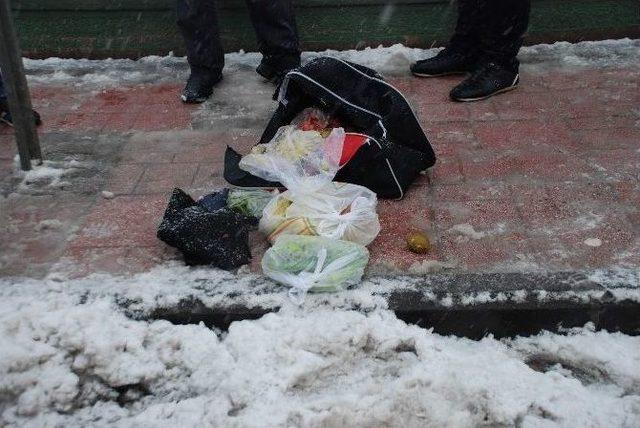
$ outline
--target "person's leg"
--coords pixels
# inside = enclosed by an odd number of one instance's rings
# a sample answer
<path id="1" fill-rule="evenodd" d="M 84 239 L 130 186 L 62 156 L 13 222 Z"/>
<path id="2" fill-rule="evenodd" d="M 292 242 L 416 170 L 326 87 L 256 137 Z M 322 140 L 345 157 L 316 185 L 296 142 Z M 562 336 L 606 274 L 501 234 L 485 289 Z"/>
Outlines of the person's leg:
<path id="1" fill-rule="evenodd" d="M 479 33 L 478 33 L 481 3 L 482 0 L 457 0 L 457 19 L 454 33 L 447 45 L 448 49 L 468 54 L 472 54 L 478 49 L 479 39 Z"/>
<path id="2" fill-rule="evenodd" d="M 215 0 L 177 0 L 177 25 L 185 41 L 188 61 L 191 69 L 191 75 L 182 97 L 184 102 L 201 102 L 212 94 L 212 86 L 220 80 L 224 62 L 224 53 L 220 39 L 217 13 Z"/>
<path id="3" fill-rule="evenodd" d="M 256 34 L 259 51 L 263 54 L 263 59 L 257 70 L 261 75 L 269 80 L 278 80 L 287 72 L 300 64 L 299 38 L 296 23 L 292 0 L 247 0 L 251 20 Z"/>
<path id="4" fill-rule="evenodd" d="M 6 92 L 5 92 L 3 80 L 1 72 L 0 73 L 0 99 L 6 99 Z"/>
<path id="5" fill-rule="evenodd" d="M 478 21 L 479 47 L 481 51 L 476 68 L 470 77 L 454 88 L 450 94 L 452 99 L 458 101 L 475 101 L 485 99 L 493 95 L 515 89 L 519 83 L 519 62 L 516 58 L 529 22 L 530 0 L 478 0 L 481 6 L 478 10 Z"/>
<path id="6" fill-rule="evenodd" d="M 494 62 L 514 72 L 518 71 L 519 65 L 517 55 L 523 42 L 523 37 L 529 25 L 530 5 L 530 0 L 481 0 L 483 4 L 481 11 L 481 16 L 479 30 L 479 42 L 482 53 L 482 62 Z"/>
<path id="7" fill-rule="evenodd" d="M 450 39 L 445 49 L 442 50 L 434 57 L 419 61 L 411 65 L 410 69 L 413 74 L 419 77 L 434 77 L 455 74 L 463 74 L 472 70 L 479 53 L 479 36 L 478 32 L 479 6 L 481 0 L 458 0 L 457 5 L 457 10 L 458 14 L 454 33 Z"/>

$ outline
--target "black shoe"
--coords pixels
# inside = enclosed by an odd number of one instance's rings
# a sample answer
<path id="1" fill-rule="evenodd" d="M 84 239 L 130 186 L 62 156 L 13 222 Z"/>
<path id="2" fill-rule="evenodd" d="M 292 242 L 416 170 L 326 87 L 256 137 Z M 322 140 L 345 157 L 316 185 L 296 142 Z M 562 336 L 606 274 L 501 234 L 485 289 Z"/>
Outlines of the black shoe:
<path id="1" fill-rule="evenodd" d="M 256 72 L 267 80 L 273 83 L 278 84 L 289 71 L 300 66 L 300 54 L 284 54 L 282 55 L 265 55 L 256 70 Z"/>
<path id="2" fill-rule="evenodd" d="M 199 71 L 192 71 L 185 87 L 182 93 L 181 98 L 184 103 L 202 103 L 212 95 L 213 91 L 213 86 L 222 79 L 222 73 L 217 73 L 213 74 L 208 72 Z"/>
<path id="3" fill-rule="evenodd" d="M 515 89 L 519 82 L 519 73 L 505 68 L 495 63 L 491 62 L 483 65 L 473 72 L 470 77 L 465 80 L 455 87 L 450 93 L 450 98 L 455 101 L 465 102 L 482 100 L 497 94 Z"/>
<path id="4" fill-rule="evenodd" d="M 409 67 L 413 75 L 420 77 L 433 77 L 457 74 L 463 74 L 473 70 L 475 63 L 475 57 L 463 54 L 458 51 L 450 49 L 444 49 L 434 57 L 418 61 Z"/>
<path id="5" fill-rule="evenodd" d="M 4 123 L 10 126 L 13 126 L 13 122 L 11 114 L 9 110 L 8 105 L 6 99 L 0 99 L 0 122 Z M 40 114 L 34 110 L 32 110 L 35 124 L 37 126 L 41 126 L 42 122 Z"/>

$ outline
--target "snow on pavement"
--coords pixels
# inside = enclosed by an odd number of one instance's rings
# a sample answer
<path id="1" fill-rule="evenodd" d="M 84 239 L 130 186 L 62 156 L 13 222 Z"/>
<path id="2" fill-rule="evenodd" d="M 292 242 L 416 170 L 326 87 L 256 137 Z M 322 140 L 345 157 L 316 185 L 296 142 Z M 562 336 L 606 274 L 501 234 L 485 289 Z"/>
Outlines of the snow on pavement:
<path id="1" fill-rule="evenodd" d="M 106 87 L 125 84 L 154 83 L 166 81 L 185 80 L 188 69 L 186 58 L 173 56 L 170 52 L 168 56 L 147 56 L 138 60 L 122 59 L 95 60 L 50 58 L 41 60 L 25 59 L 25 69 L 31 83 L 87 85 L 94 87 Z M 640 48 L 640 40 L 626 38 L 617 40 L 589 41 L 577 43 L 560 42 L 523 47 L 518 55 L 524 71 L 535 72 L 553 67 L 560 67 L 564 69 L 580 69 L 585 67 L 628 66 L 640 66 L 640 58 L 637 53 Z M 373 68 L 382 73 L 392 75 L 408 74 L 409 65 L 417 60 L 434 56 L 440 49 L 427 49 L 411 48 L 398 44 L 388 47 L 367 48 L 360 50 L 305 52 L 301 55 L 303 62 L 318 56 L 325 55 L 332 56 L 351 61 Z M 261 57 L 258 53 L 241 51 L 225 55 L 225 72 L 228 76 L 231 71 L 238 70 L 252 71 L 259 63 Z"/>
<path id="2" fill-rule="evenodd" d="M 308 304 L 301 308 L 289 305 L 256 321 L 234 322 L 226 333 L 199 325 L 174 325 L 166 321 L 133 320 L 125 315 L 109 289 L 136 288 L 126 298 L 138 300 L 145 309 L 164 303 L 147 297 L 167 285 L 162 273 L 123 279 L 100 276 L 77 281 L 51 280 L 0 280 L 0 426 L 144 426 L 236 426 L 240 427 L 285 426 L 375 426 L 408 427 L 443 426 L 638 426 L 640 422 L 640 337 L 594 331 L 589 327 L 569 330 L 566 335 L 544 333 L 534 337 L 497 340 L 489 337 L 479 341 L 441 336 L 398 320 L 392 312 L 373 301 L 367 311 L 358 312 L 324 304 Z M 221 279 L 228 287 L 243 286 L 221 272 Z M 185 288 L 197 287 L 193 277 L 185 276 Z M 182 284 L 173 277 L 171 286 L 178 289 Z"/>

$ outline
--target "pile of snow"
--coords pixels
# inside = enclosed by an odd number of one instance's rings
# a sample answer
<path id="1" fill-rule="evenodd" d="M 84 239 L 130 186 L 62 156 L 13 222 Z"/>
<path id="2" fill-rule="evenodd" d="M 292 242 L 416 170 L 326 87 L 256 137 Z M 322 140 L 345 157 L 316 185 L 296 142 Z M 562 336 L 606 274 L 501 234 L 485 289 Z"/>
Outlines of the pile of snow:
<path id="1" fill-rule="evenodd" d="M 18 155 L 15 155 L 14 161 L 15 175 L 21 180 L 18 186 L 18 190 L 28 190 L 33 186 L 59 189 L 70 185 L 70 183 L 63 180 L 64 177 L 72 174 L 80 169 L 85 169 L 89 166 L 85 163 L 72 159 L 60 161 L 45 160 L 39 165 L 32 161 L 32 169 L 28 171 L 22 171 L 20 168 L 20 161 Z"/>
<path id="2" fill-rule="evenodd" d="M 590 326 L 571 330 L 565 335 L 544 333 L 534 337 L 497 340 L 489 337 L 479 341 L 440 336 L 398 320 L 393 313 L 379 306 L 365 313 L 321 305 L 287 306 L 256 321 L 235 322 L 224 334 L 201 325 L 174 325 L 166 321 L 138 321 L 126 317 L 107 290 L 125 288 L 127 280 L 102 277 L 77 282 L 36 281 L 0 282 L 0 426 L 8 426 L 270 426 L 391 426 L 396 427 L 505 425 L 638 426 L 640 418 L 640 337 L 594 331 Z M 142 296 L 165 280 L 146 276 L 147 283 L 129 281 L 129 288 Z"/>
<path id="3" fill-rule="evenodd" d="M 185 57 L 175 57 L 171 53 L 167 56 L 148 56 L 138 60 L 120 59 L 95 60 L 50 58 L 42 60 L 24 59 L 26 70 L 30 83 L 88 85 L 99 87 L 107 87 L 117 85 L 183 81 L 187 77 L 188 67 Z M 560 42 L 523 47 L 519 55 L 524 68 L 538 69 L 553 66 L 565 68 L 620 66 L 640 66 L 640 58 L 637 54 L 640 47 L 640 40 L 627 39 L 616 40 L 590 41 L 577 43 Z M 435 55 L 439 49 L 422 49 L 405 47 L 399 43 L 388 47 L 367 48 L 359 50 L 304 52 L 302 56 L 303 62 L 318 56 L 327 55 L 358 63 L 375 69 L 384 74 L 395 75 L 409 74 L 408 67 L 412 62 Z M 260 53 L 239 51 L 225 55 L 225 69 L 227 73 L 236 70 L 252 70 L 259 64 L 261 57 Z"/>

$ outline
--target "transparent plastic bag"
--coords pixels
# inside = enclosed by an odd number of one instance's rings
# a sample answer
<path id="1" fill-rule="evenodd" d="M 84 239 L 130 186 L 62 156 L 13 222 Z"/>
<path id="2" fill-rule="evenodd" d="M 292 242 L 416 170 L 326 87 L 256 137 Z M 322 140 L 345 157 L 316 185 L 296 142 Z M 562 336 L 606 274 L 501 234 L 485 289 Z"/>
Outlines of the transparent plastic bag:
<path id="1" fill-rule="evenodd" d="M 243 157 L 239 164 L 240 168 L 258 177 L 271 181 L 277 181 L 291 191 L 312 192 L 333 179 L 338 170 L 344 142 L 345 134 L 343 128 L 334 128 L 327 138 L 323 138 L 318 131 L 302 131 L 290 125 L 281 127 L 269 143 L 255 146 L 249 154 Z"/>
<path id="2" fill-rule="evenodd" d="M 267 235 L 272 244 L 280 235 L 294 234 L 317 235 L 329 238 L 350 241 L 363 245 L 367 245 L 374 240 L 380 231 L 380 225 L 376 211 L 377 199 L 375 193 L 361 186 L 342 183 L 330 182 L 312 194 L 302 194 L 294 195 L 287 191 L 272 200 L 265 208 L 260 224 L 260 230 Z"/>
<path id="3" fill-rule="evenodd" d="M 277 239 L 275 243 L 265 254 L 262 260 L 262 268 L 265 275 L 277 282 L 291 287 L 289 294 L 292 299 L 298 303 L 302 303 L 307 292 L 326 292 L 339 291 L 360 282 L 369 258 L 368 250 L 364 246 L 350 242 L 314 236 L 285 235 Z"/>
<path id="4" fill-rule="evenodd" d="M 274 194 L 265 190 L 253 190 L 231 189 L 228 194 L 227 201 L 227 206 L 233 210 L 246 216 L 250 216 L 259 219 L 261 218 L 265 207 L 273 198 Z"/>

